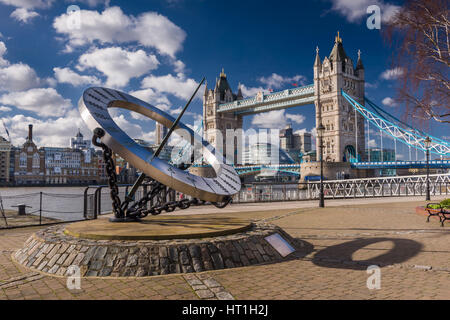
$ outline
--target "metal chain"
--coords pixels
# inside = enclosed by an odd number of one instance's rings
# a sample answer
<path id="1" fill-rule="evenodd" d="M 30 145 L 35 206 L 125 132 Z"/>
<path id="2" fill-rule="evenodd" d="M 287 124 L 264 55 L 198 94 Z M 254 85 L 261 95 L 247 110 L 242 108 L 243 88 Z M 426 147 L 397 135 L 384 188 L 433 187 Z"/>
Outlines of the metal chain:
<path id="1" fill-rule="evenodd" d="M 157 181 L 148 179 L 145 185 L 151 188 L 149 191 L 145 193 L 143 197 L 129 206 L 129 208 L 124 208 L 125 202 L 123 204 L 119 197 L 119 189 L 117 183 L 117 176 L 115 170 L 115 165 L 111 149 L 103 143 L 97 140 L 104 136 L 103 129 L 97 128 L 94 132 L 92 140 L 93 145 L 102 148 L 103 152 L 103 157 L 105 164 L 105 168 L 108 179 L 108 183 L 110 190 L 110 194 L 112 201 L 113 212 L 117 218 L 134 218 L 136 219 L 143 218 L 149 215 L 158 215 L 164 211 L 169 212 L 174 211 L 177 207 L 183 210 L 188 208 L 192 205 L 201 205 L 206 202 L 195 198 L 189 199 L 184 199 L 176 201 L 163 202 L 166 201 L 161 194 L 163 191 L 167 192 L 167 187 L 159 182 Z M 223 208 L 231 202 L 231 197 L 222 203 L 214 203 L 212 204 L 219 208 Z M 156 197 L 158 198 L 155 205 L 148 209 L 146 204 Z"/>
<path id="2" fill-rule="evenodd" d="M 94 134 L 92 139 L 92 143 L 96 146 L 101 147 L 103 151 L 103 158 L 105 163 L 105 167 L 106 173 L 108 177 L 108 183 L 110 190 L 110 195 L 112 200 L 112 204 L 114 215 L 118 218 L 125 218 L 125 213 L 121 205 L 121 201 L 119 197 L 119 189 L 117 185 L 117 176 L 115 170 L 115 165 L 114 160 L 112 156 L 112 150 L 102 142 L 98 142 L 97 138 L 98 139 L 104 136 L 104 132 L 101 128 L 94 129 Z"/>

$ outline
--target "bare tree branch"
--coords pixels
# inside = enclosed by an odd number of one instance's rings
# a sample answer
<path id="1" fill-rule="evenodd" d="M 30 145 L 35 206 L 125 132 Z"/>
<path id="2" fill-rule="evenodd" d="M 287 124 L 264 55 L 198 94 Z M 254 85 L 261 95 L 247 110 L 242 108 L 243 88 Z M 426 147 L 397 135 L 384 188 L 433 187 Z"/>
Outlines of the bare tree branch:
<path id="1" fill-rule="evenodd" d="M 431 119 L 444 123 L 450 123 L 450 82 L 449 78 L 450 58 L 450 52 L 449 29 L 450 25 L 448 0 L 407 0 L 404 6 L 396 14 L 390 22 L 385 33 L 389 41 L 393 43 L 399 43 L 394 65 L 404 71 L 399 78 L 398 101 L 405 103 L 412 112 L 408 112 L 412 117 L 420 119 Z"/>

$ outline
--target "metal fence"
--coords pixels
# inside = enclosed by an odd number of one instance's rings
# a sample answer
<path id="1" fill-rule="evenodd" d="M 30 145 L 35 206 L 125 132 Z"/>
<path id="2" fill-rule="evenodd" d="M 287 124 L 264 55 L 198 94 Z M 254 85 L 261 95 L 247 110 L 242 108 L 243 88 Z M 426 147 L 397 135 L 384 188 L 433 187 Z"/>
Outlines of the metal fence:
<path id="1" fill-rule="evenodd" d="M 67 222 L 84 220 L 83 194 L 53 194 L 42 192 L 33 193 L 1 197 L 3 208 L 5 212 L 5 216 L 0 218 L 0 228 L 11 227 L 18 227 L 38 225 L 43 225 L 61 222 Z M 26 215 L 19 215 L 19 206 L 24 206 Z"/>
<path id="2" fill-rule="evenodd" d="M 7 212 L 5 224 L 3 217 L 0 217 L 0 227 L 13 226 L 18 223 L 22 226 L 39 225 L 61 222 L 69 222 L 90 219 L 96 219 L 99 215 L 112 213 L 112 205 L 109 188 L 105 186 L 86 187 L 83 194 L 54 194 L 42 192 L 2 197 L 3 207 Z M 328 199 L 341 199 L 381 197 L 418 196 L 426 196 L 426 176 L 405 176 L 403 177 L 391 177 L 345 180 L 324 181 L 324 196 Z M 233 197 L 233 203 L 245 203 L 287 201 L 318 200 L 320 193 L 320 182 L 309 182 L 307 183 L 278 183 L 268 184 L 262 183 L 244 184 L 239 193 Z M 450 174 L 436 174 L 429 177 L 430 192 L 432 196 L 450 195 Z M 168 201 L 176 201 L 182 198 L 192 198 L 169 189 L 166 195 Z M 28 219 L 22 218 L 16 214 L 11 214 L 12 210 L 17 212 L 17 205 L 26 205 Z M 120 185 L 119 190 L 119 197 L 123 201 L 131 185 Z M 140 200 L 147 190 L 145 186 L 141 186 L 134 196 L 134 200 Z"/>
<path id="3" fill-rule="evenodd" d="M 245 203 L 264 202 L 287 201 L 312 200 L 308 196 L 308 192 L 301 184 L 295 183 L 280 183 L 270 184 L 257 183 L 253 184 L 244 184 L 241 189 L 240 192 L 233 197 L 233 203 Z"/>
<path id="4" fill-rule="evenodd" d="M 385 177 L 361 179 L 340 180 L 330 181 L 324 181 L 324 198 L 338 199 L 357 198 L 380 197 L 422 196 L 425 196 L 427 189 L 427 175 L 418 175 L 416 176 L 407 176 Z M 428 180 L 431 195 L 450 195 L 450 174 L 434 174 L 429 176 Z M 320 192 L 320 182 L 316 182 L 307 184 L 307 191 L 309 199 L 318 199 Z"/>

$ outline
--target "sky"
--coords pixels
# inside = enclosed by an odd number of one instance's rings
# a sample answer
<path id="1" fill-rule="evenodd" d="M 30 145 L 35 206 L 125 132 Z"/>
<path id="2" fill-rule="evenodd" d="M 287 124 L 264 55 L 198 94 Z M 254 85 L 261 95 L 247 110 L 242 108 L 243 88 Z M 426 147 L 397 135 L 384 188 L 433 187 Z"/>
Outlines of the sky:
<path id="1" fill-rule="evenodd" d="M 0 116 L 8 130 L 13 144 L 17 146 L 24 143 L 29 123 L 34 125 L 34 139 L 38 146 L 67 146 L 79 128 L 86 138 L 92 136 L 78 113 L 77 104 L 84 90 L 91 86 L 105 86 L 132 94 L 176 116 L 203 77 L 207 79 L 208 86 L 212 88 L 223 67 L 235 94 L 240 83 L 245 96 L 253 96 L 259 91 L 293 89 L 293 83 L 304 85 L 313 83 L 313 66 L 317 45 L 322 59 L 330 54 L 338 29 L 348 55 L 356 62 L 357 51 L 361 49 L 366 75 L 366 96 L 398 117 L 404 113 L 403 106 L 395 104 L 397 70 L 392 66 L 393 50 L 381 35 L 381 30 L 366 28 L 367 6 L 375 4 L 381 8 L 382 18 L 381 27 L 401 5 L 402 1 L 386 0 L 238 1 L 188 0 L 111 1 L 99 0 L 0 0 Z M 312 131 L 315 126 L 314 107 L 310 105 L 244 117 L 244 128 L 281 128 L 291 123 L 295 131 Z M 132 137 L 153 141 L 155 122 L 132 113 L 112 110 L 113 119 Z M 203 87 L 181 121 L 191 125 L 201 117 Z M 441 125 L 433 124 L 428 129 L 432 135 L 446 139 L 449 135 Z M 379 138 L 373 129 L 370 146 L 380 145 Z M 398 146 L 399 158 L 407 158 L 408 148 Z M 73 4 L 81 9 L 79 17 L 69 14 Z M 385 136 L 384 147 L 393 146 L 392 142 Z M 4 127 L 0 124 L 0 135 L 6 136 Z"/>

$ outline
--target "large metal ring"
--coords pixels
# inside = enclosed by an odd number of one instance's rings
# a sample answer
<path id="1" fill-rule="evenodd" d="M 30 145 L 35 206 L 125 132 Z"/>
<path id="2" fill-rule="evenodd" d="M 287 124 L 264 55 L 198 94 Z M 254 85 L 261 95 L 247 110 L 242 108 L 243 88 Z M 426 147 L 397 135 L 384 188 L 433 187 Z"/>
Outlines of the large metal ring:
<path id="1" fill-rule="evenodd" d="M 200 136 L 180 121 L 176 129 L 183 129 L 194 139 L 201 144 L 204 160 L 212 166 L 216 174 L 216 178 L 208 178 L 197 176 L 181 170 L 156 157 L 150 162 L 153 155 L 152 151 L 140 145 L 127 135 L 114 121 L 108 112 L 108 108 L 121 108 L 129 110 L 150 118 L 167 127 L 171 127 L 175 120 L 172 116 L 147 103 L 128 94 L 107 88 L 94 87 L 86 90 L 80 99 L 78 105 L 81 116 L 91 131 L 101 127 L 105 131 L 105 135 L 101 138 L 101 142 L 105 144 L 133 166 L 140 170 L 148 176 L 173 189 L 205 201 L 217 202 L 226 201 L 230 197 L 240 191 L 241 186 L 240 179 L 233 167 L 225 163 L 224 158 L 221 154 L 215 151 L 213 147 Z"/>

